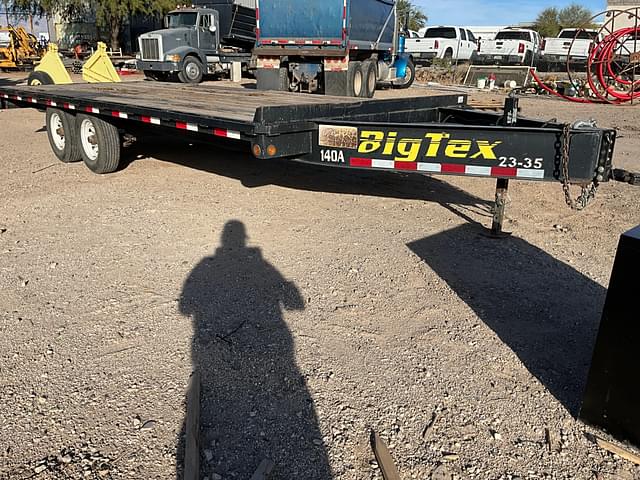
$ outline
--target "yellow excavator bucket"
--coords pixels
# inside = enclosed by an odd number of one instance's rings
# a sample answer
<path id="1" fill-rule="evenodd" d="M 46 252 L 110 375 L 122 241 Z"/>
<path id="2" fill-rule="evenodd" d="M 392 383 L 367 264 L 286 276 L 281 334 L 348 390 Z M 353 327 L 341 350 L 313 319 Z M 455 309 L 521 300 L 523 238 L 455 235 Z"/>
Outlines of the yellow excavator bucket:
<path id="1" fill-rule="evenodd" d="M 83 67 L 82 72 L 83 79 L 90 83 L 97 83 L 120 82 L 121 80 L 106 51 L 106 45 L 102 42 L 98 42 L 97 49 L 95 53 L 87 60 Z"/>
<path id="2" fill-rule="evenodd" d="M 69 84 L 73 83 L 69 74 L 63 64 L 58 53 L 58 48 L 56 44 L 50 43 L 45 54 L 38 65 L 34 69 L 35 72 L 41 72 L 45 73 L 50 77 L 54 84 Z"/>

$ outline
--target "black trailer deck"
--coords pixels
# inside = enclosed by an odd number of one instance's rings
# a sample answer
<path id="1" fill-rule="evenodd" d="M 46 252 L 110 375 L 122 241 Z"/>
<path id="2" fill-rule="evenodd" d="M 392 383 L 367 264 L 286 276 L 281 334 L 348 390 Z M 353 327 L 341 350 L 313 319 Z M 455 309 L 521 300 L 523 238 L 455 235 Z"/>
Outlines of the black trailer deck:
<path id="1" fill-rule="evenodd" d="M 23 86 L 0 86 L 0 100 L 4 106 L 33 107 L 47 110 L 47 129 L 53 150 L 60 159 L 68 162 L 82 159 L 96 173 L 107 173 L 118 168 L 122 135 L 131 133 L 138 137 L 158 127 L 199 136 L 205 141 L 212 136 L 246 142 L 248 152 L 261 159 L 285 158 L 337 167 L 497 178 L 503 180 L 514 179 L 562 182 L 566 191 L 570 181 L 584 186 L 579 205 L 586 202 L 597 184 L 611 179 L 615 131 L 597 128 L 586 122 L 571 125 L 523 118 L 518 115 L 517 98 L 507 98 L 503 114 L 474 110 L 467 106 L 467 96 L 461 94 L 375 100 L 255 90 L 251 88 L 203 85 L 181 85 L 152 82 L 128 82 L 116 84 L 80 84 L 31 87 Z"/>

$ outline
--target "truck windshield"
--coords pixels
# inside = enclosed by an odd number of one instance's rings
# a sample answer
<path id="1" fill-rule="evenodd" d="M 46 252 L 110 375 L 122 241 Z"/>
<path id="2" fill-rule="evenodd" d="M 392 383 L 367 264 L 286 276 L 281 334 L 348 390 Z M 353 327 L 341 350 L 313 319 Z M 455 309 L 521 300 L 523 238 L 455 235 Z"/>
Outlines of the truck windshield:
<path id="1" fill-rule="evenodd" d="M 529 32 L 507 31 L 501 31 L 496 35 L 495 40 L 516 40 L 531 41 L 531 38 Z"/>
<path id="2" fill-rule="evenodd" d="M 595 32 L 580 30 L 582 31 L 571 30 L 567 30 L 561 32 L 558 38 L 568 39 L 572 39 L 576 38 L 579 39 L 592 40 L 596 38 L 597 33 Z"/>
<path id="3" fill-rule="evenodd" d="M 424 38 L 437 38 L 456 39 L 456 30 L 453 28 L 429 28 L 425 33 Z"/>
<path id="4" fill-rule="evenodd" d="M 197 17 L 197 13 L 193 12 L 184 12 L 182 13 L 172 13 L 168 15 L 168 28 L 190 27 L 195 25 Z"/>

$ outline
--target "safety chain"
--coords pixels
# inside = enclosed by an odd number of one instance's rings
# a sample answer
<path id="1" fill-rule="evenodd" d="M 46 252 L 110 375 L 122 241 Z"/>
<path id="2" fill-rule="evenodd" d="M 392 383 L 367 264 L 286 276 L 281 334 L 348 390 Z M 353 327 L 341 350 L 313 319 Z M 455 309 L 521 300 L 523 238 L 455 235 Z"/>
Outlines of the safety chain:
<path id="1" fill-rule="evenodd" d="M 599 185 L 598 181 L 594 179 L 589 184 L 581 186 L 581 192 L 577 199 L 574 200 L 571 194 L 571 185 L 569 175 L 570 136 L 571 124 L 565 124 L 563 128 L 562 151 L 561 161 L 562 175 L 562 187 L 567 205 L 573 210 L 581 211 L 585 209 L 591 201 L 595 198 Z"/>

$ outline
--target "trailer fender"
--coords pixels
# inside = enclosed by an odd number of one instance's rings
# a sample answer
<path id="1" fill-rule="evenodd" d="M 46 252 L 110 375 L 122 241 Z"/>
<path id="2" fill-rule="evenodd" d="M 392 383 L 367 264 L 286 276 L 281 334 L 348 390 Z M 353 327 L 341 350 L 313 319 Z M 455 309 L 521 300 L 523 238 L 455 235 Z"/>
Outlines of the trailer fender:
<path id="1" fill-rule="evenodd" d="M 58 51 L 58 47 L 56 44 L 50 43 L 47 49 L 47 53 L 42 58 L 39 64 L 34 68 L 34 72 L 40 72 L 48 75 L 54 84 L 71 84 L 72 82 L 69 74 L 61 61 Z M 35 85 L 34 81 L 38 80 L 37 76 L 30 76 L 29 85 Z M 41 85 L 44 82 L 40 81 Z"/>

